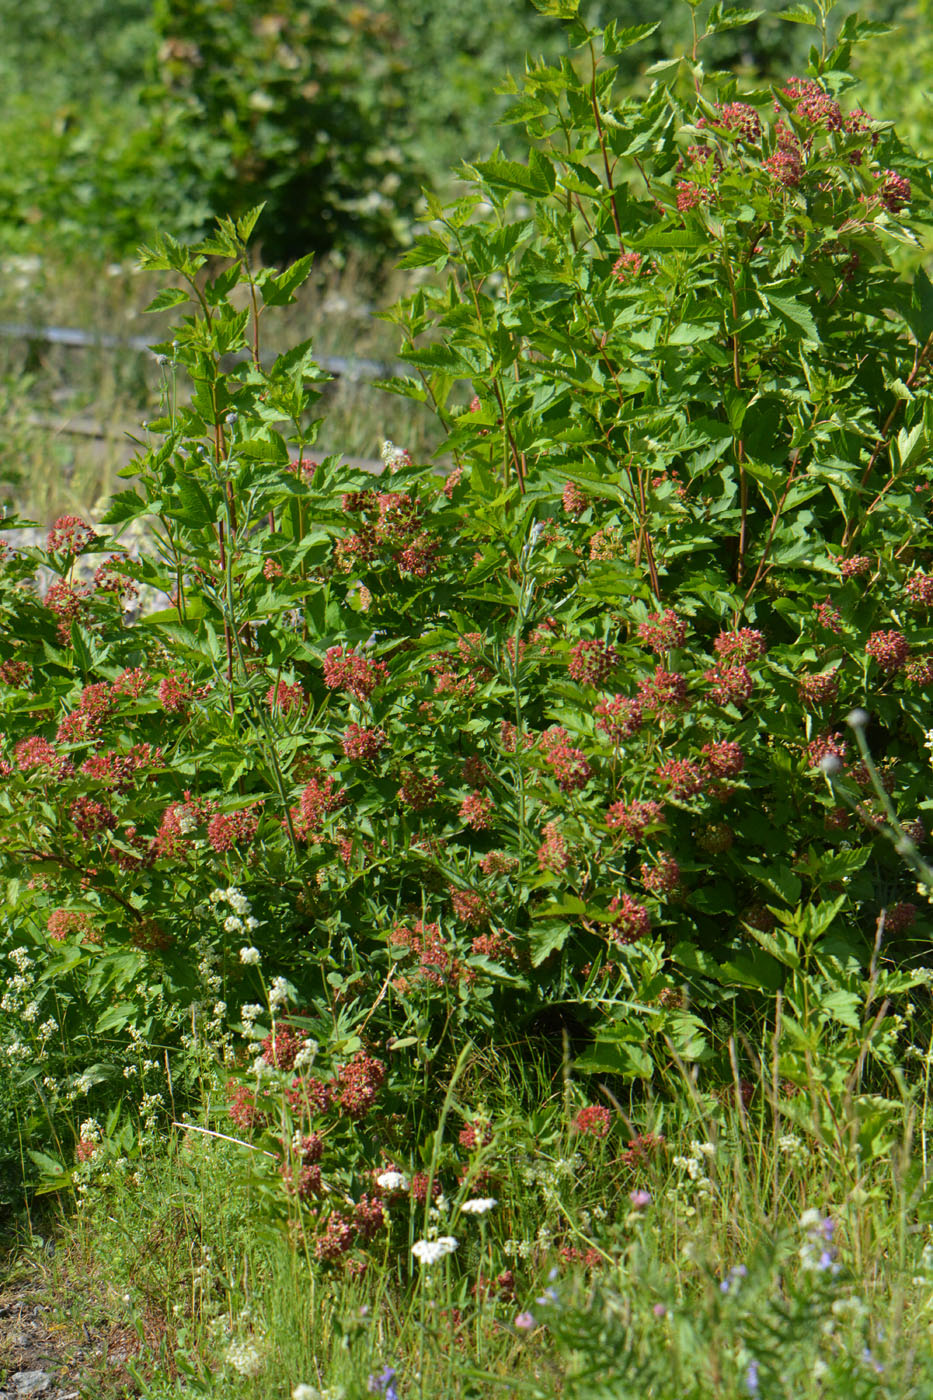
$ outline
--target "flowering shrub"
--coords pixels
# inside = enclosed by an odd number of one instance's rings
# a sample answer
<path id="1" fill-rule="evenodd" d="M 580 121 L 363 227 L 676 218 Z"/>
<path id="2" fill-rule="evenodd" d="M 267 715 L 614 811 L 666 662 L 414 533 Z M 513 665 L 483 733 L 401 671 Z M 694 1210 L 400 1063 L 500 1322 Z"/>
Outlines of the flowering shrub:
<path id="1" fill-rule="evenodd" d="M 649 1077 L 657 1055 L 703 1056 L 703 1024 L 678 993 L 687 981 L 699 1008 L 781 984 L 786 964 L 775 928 L 793 906 L 832 902 L 835 956 L 867 962 L 880 909 L 907 893 L 864 767 L 846 747 L 840 722 L 855 702 L 871 708 L 882 768 L 905 822 L 930 806 L 921 745 L 933 676 L 933 631 L 926 625 L 930 475 L 927 434 L 933 286 L 897 279 L 887 252 L 929 200 L 928 174 L 885 124 L 854 108 L 846 62 L 858 23 L 800 79 L 751 95 L 690 57 L 689 101 L 668 66 L 645 99 L 613 99 L 611 56 L 647 31 L 587 31 L 574 17 L 569 37 L 593 42 L 593 72 L 531 68 L 510 114 L 529 134 L 527 165 L 494 158 L 469 168 L 475 193 L 436 217 L 406 262 L 449 270 L 448 282 L 394 308 L 414 376 L 391 384 L 441 415 L 454 468 L 445 480 L 389 444 L 375 480 L 331 457 L 311 462 L 320 374 L 306 343 L 266 363 L 260 351 L 265 312 L 290 301 L 310 266 L 253 272 L 246 250 L 255 214 L 190 249 L 164 237 L 142 260 L 174 279 L 152 307 L 190 307 L 173 340 L 157 347 L 166 380 L 165 410 L 98 529 L 69 517 L 55 524 L 48 549 L 7 553 L 0 568 L 1 846 L 17 933 L 44 970 L 31 1027 L 48 1010 L 115 1037 L 221 1021 L 253 1002 L 267 968 L 299 989 L 304 1024 L 270 1031 L 270 1065 L 298 1062 L 303 1030 L 343 1056 L 335 1095 L 350 1121 L 366 1114 L 386 1047 L 410 1035 L 422 1046 L 449 1027 L 525 1026 L 559 1003 L 601 1044 L 581 1065 Z M 151 551 L 136 563 L 97 530 L 154 520 Z M 162 591 L 170 605 L 133 619 L 122 603 L 132 588 Z M 889 921 L 886 955 L 907 953 L 903 911 Z M 99 549 L 108 565 L 92 586 L 75 565 Z M 854 821 L 839 822 L 838 785 L 854 794 Z M 820 766 L 830 754 L 840 767 L 834 790 Z M 40 564 L 54 575 L 44 595 L 35 581 Z M 928 917 L 912 904 L 911 940 Z"/>

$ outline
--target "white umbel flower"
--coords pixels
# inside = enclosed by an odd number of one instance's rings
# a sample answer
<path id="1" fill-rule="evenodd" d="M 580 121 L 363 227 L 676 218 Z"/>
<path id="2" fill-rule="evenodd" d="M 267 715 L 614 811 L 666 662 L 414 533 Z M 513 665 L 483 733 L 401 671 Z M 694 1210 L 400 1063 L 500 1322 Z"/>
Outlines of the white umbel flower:
<path id="1" fill-rule="evenodd" d="M 460 1208 L 461 1213 L 477 1215 L 482 1215 L 494 1208 L 498 1203 L 496 1198 L 474 1198 L 463 1202 Z"/>
<path id="2" fill-rule="evenodd" d="M 459 1246 L 459 1241 L 453 1236 L 444 1236 L 434 1240 L 419 1240 L 412 1247 L 412 1252 L 422 1265 L 429 1266 L 437 1262 L 456 1251 Z"/>

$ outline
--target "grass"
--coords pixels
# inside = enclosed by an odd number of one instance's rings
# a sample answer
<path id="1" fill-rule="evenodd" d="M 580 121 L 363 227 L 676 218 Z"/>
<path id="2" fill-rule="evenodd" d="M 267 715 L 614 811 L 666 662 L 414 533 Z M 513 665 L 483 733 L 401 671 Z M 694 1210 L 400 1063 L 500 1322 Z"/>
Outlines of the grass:
<path id="1" fill-rule="evenodd" d="M 130 435 L 159 409 L 159 372 L 153 356 L 100 344 L 78 349 L 0 336 L 0 492 L 23 515 L 45 526 L 63 512 L 93 517 L 121 484 L 117 475 L 134 454 Z M 0 323 L 75 328 L 98 338 L 141 339 L 153 344 L 167 332 L 170 317 L 143 313 L 161 283 L 127 264 L 59 266 L 51 254 L 47 259 L 8 259 L 0 286 Z M 283 348 L 311 337 L 317 356 L 377 360 L 391 365 L 399 349 L 396 330 L 371 314 L 410 289 L 410 278 L 353 258 L 323 260 L 294 305 L 278 315 L 277 330 Z M 377 460 L 384 438 L 403 444 L 417 457 L 427 459 L 441 440 L 435 421 L 415 403 L 382 392 L 374 382 L 341 375 L 325 390 L 326 427 L 317 451 Z"/>
<path id="2" fill-rule="evenodd" d="M 276 1165 L 248 1148 L 211 1100 L 168 1136 L 143 1133 L 139 1156 L 102 1151 L 86 1165 L 75 1209 L 63 1197 L 52 1210 L 58 1249 L 43 1264 L 45 1298 L 57 1303 L 63 1327 L 108 1327 L 105 1350 L 122 1359 L 88 1380 L 98 1394 L 242 1396 L 257 1400 L 315 1393 L 352 1398 L 374 1392 L 388 1365 L 396 1374 L 382 1386 L 407 1400 L 508 1394 L 547 1397 L 718 1397 L 929 1396 L 933 1389 L 928 1320 L 933 1288 L 927 1184 L 913 1167 L 916 1105 L 909 1100 L 885 1150 L 861 1157 L 841 1116 L 839 1138 L 828 1139 L 822 1119 L 807 1122 L 806 1094 L 772 1099 L 769 1082 L 724 1092 L 690 1080 L 665 1096 L 575 1082 L 569 1062 L 555 1064 L 530 1045 L 519 1060 L 476 1051 L 448 1068 L 447 1115 L 420 1126 L 445 1192 L 434 1212 L 399 1199 L 388 1211 L 392 1224 L 367 1246 L 365 1271 L 315 1258 L 313 1218 L 282 1190 Z M 455 1235 L 458 1250 L 429 1268 L 416 1264 L 410 1245 L 424 1234 Z M 491 1123 L 492 1139 L 470 1153 L 456 1141 L 464 1107 Z M 607 1135 L 574 1130 L 575 1114 L 588 1097 L 609 1106 Z M 468 1196 L 496 1198 L 486 1215 L 467 1215 L 458 1208 Z M 36 1239 L 52 1225 L 51 1213 L 23 1227 Z M 638 1149 L 639 1132 L 664 1138 Z M 351 1179 L 336 1174 L 331 1186 L 343 1192 Z M 456 1166 L 473 1176 L 457 1184 Z"/>

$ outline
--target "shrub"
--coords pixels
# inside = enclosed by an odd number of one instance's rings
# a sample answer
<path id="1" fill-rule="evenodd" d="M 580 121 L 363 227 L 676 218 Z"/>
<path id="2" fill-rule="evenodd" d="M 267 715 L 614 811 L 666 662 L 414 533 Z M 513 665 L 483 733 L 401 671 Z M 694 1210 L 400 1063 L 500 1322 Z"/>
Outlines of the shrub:
<path id="1" fill-rule="evenodd" d="M 190 309 L 160 353 L 166 404 L 133 468 L 139 484 L 115 497 L 99 528 L 151 520 L 153 549 L 135 562 L 75 520 L 59 522 L 46 550 L 7 556 L 0 577 L 4 630 L 2 845 L 18 939 L 43 972 L 10 995 L 20 1061 L 48 1023 L 72 1046 L 115 1040 L 93 1074 L 114 1079 L 138 1036 L 236 1055 L 226 1024 L 265 989 L 298 1008 L 290 1030 L 314 1037 L 338 1081 L 359 1053 L 380 1061 L 398 1043 L 417 1045 L 417 1062 L 396 1072 L 415 1081 L 450 1036 L 563 1031 L 596 1041 L 579 1067 L 648 1078 L 670 1058 L 708 1058 L 707 1028 L 742 995 L 814 989 L 848 1054 L 853 998 L 874 998 L 879 980 L 851 981 L 869 961 L 880 908 L 899 902 L 884 957 L 904 958 L 925 915 L 905 898 L 869 773 L 844 737 L 842 718 L 855 702 L 871 706 L 882 773 L 907 820 L 927 805 L 921 741 L 931 673 L 921 577 L 930 488 L 926 429 L 933 290 L 923 274 L 901 283 L 886 256 L 930 195 L 927 173 L 884 123 L 854 109 L 847 50 L 863 31 L 847 20 L 836 48 L 814 53 L 812 72 L 761 94 L 703 69 L 697 55 L 664 69 L 646 100 L 614 101 L 609 59 L 652 28 L 589 30 L 560 0 L 584 63 L 532 67 L 511 112 L 530 135 L 527 165 L 495 157 L 468 169 L 475 193 L 445 210 L 405 261 L 449 272 L 394 310 L 415 376 L 391 387 L 431 405 L 445 423 L 453 470 L 442 478 L 387 442 L 378 479 L 312 456 L 320 375 L 307 342 L 265 364 L 260 337 L 267 311 L 290 301 L 311 263 L 254 273 L 247 251 L 256 211 L 190 249 L 165 236 L 141 260 L 175 279 L 152 306 Z M 171 605 L 133 620 L 124 607 L 135 588 L 162 590 Z M 87 1082 L 86 1062 L 70 1064 L 69 1094 Z M 111 557 L 92 576 L 78 564 L 99 552 Z M 34 583 L 41 564 L 55 579 L 43 598 Z"/>

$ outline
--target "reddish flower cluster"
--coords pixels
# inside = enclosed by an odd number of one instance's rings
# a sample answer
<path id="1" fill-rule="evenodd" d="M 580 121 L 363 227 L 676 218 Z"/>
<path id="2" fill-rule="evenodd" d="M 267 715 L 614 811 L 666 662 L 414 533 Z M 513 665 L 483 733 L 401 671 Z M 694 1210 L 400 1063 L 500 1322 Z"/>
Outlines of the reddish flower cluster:
<path id="1" fill-rule="evenodd" d="M 342 737 L 342 745 L 345 755 L 352 760 L 368 762 L 374 761 L 387 742 L 387 736 L 381 728 L 368 728 L 352 723 L 345 731 Z"/>
<path id="2" fill-rule="evenodd" d="M 283 569 L 281 564 L 276 560 L 272 558 L 268 558 L 264 561 L 262 572 L 267 581 L 272 581 L 283 576 Z"/>
<path id="3" fill-rule="evenodd" d="M 605 681 L 618 664 L 619 658 L 615 646 L 596 639 L 586 639 L 578 642 L 571 648 L 568 664 L 568 672 L 571 678 L 583 684 L 600 685 Z"/>
<path id="4" fill-rule="evenodd" d="M 814 603 L 813 608 L 816 613 L 818 624 L 826 630 L 836 633 L 841 632 L 841 616 L 839 610 L 827 600 L 821 603 Z"/>
<path id="5" fill-rule="evenodd" d="M 406 925 L 396 925 L 390 932 L 389 941 L 393 946 L 407 949 L 419 964 L 416 970 L 417 975 L 436 986 L 458 981 L 462 972 L 461 966 L 440 934 L 439 923 L 427 923 L 419 919 L 410 927 Z"/>
<path id="6" fill-rule="evenodd" d="M 906 584 L 906 592 L 908 597 L 913 604 L 924 607 L 933 607 L 933 575 L 918 573 L 911 577 Z"/>
<path id="7" fill-rule="evenodd" d="M 734 102 L 720 106 L 715 124 L 735 134 L 740 141 L 746 144 L 756 144 L 761 138 L 761 123 L 757 109 L 746 103 Z"/>
<path id="8" fill-rule="evenodd" d="M 14 747 L 13 754 L 15 761 L 22 772 L 28 772 L 37 768 L 48 768 L 60 776 L 66 772 L 69 765 L 67 759 L 60 755 L 51 742 L 40 736 L 34 736 L 19 741 Z"/>
<path id="9" fill-rule="evenodd" d="M 642 863 L 640 869 L 642 882 L 646 890 L 659 897 L 675 892 L 681 886 L 681 872 L 677 860 L 670 853 L 662 853 L 655 864 Z"/>
<path id="10" fill-rule="evenodd" d="M 881 176 L 878 194 L 884 207 L 893 213 L 898 213 L 906 204 L 910 203 L 912 196 L 911 184 L 909 179 L 891 170 L 886 170 Z"/>
<path id="11" fill-rule="evenodd" d="M 794 188 L 800 185 L 803 172 L 802 160 L 799 150 L 792 147 L 785 147 L 777 150 L 762 163 L 776 183 L 786 188 Z"/>
<path id="12" fill-rule="evenodd" d="M 473 1151 L 492 1143 L 494 1134 L 492 1126 L 488 1121 L 477 1119 L 472 1122 L 466 1124 L 461 1130 L 458 1136 L 459 1144 L 469 1151 Z"/>
<path id="13" fill-rule="evenodd" d="M 629 1142 L 627 1147 L 620 1155 L 619 1160 L 620 1164 L 631 1169 L 638 1169 L 647 1167 L 664 1149 L 666 1145 L 664 1137 L 660 1134 L 646 1133 L 635 1135 Z"/>
<path id="14" fill-rule="evenodd" d="M 632 841 L 641 842 L 648 831 L 664 825 L 664 808 L 658 801 L 636 801 L 629 804 L 621 801 L 610 806 L 606 817 L 607 825 L 612 829 L 621 829 Z"/>
<path id="15" fill-rule="evenodd" d="M 189 706 L 195 695 L 194 684 L 186 672 L 172 672 L 161 680 L 157 690 L 158 699 L 166 713 L 179 713 L 183 718 L 187 715 Z"/>
<path id="16" fill-rule="evenodd" d="M 663 721 L 672 718 L 688 704 L 688 698 L 686 681 L 680 673 L 669 671 L 658 665 L 652 677 L 641 680 L 638 689 L 638 704 L 644 712 L 654 714 L 656 718 Z"/>
<path id="17" fill-rule="evenodd" d="M 285 1071 L 291 1070 L 307 1036 L 304 1031 L 294 1029 L 286 1024 L 279 1022 L 274 1027 L 271 1033 L 260 1042 L 261 1056 L 266 1064 Z"/>
<path id="18" fill-rule="evenodd" d="M 51 553 L 59 552 L 71 555 L 79 555 L 96 537 L 94 530 L 78 517 L 73 515 L 66 515 L 58 518 L 52 526 L 47 535 L 46 548 Z"/>
<path id="19" fill-rule="evenodd" d="M 710 775 L 715 778 L 725 778 L 736 777 L 743 771 L 745 763 L 744 751 L 738 742 L 730 741 L 718 741 L 703 745 L 702 752 Z"/>
<path id="20" fill-rule="evenodd" d="M 933 687 L 933 655 L 908 661 L 904 673 L 907 680 L 912 684 L 925 688 Z"/>
<path id="21" fill-rule="evenodd" d="M 909 645 L 903 634 L 896 630 L 891 629 L 872 632 L 866 645 L 866 652 L 886 674 L 894 674 L 904 667 L 909 657 Z"/>
<path id="22" fill-rule="evenodd" d="M 57 742 L 70 743 L 98 737 L 102 732 L 105 723 L 115 709 L 115 700 L 110 686 L 106 683 L 95 683 L 84 687 L 77 708 L 61 720 L 57 734 Z"/>
<path id="23" fill-rule="evenodd" d="M 669 783 L 672 795 L 676 798 L 687 799 L 701 792 L 705 784 L 705 775 L 695 763 L 682 758 L 671 758 L 656 769 L 658 777 Z"/>
<path id="24" fill-rule="evenodd" d="M 661 653 L 683 646 L 686 638 L 687 625 L 672 609 L 667 609 L 662 614 L 654 613 L 649 615 L 648 619 L 638 625 L 638 635 L 641 642 L 654 652 Z"/>
<path id="25" fill-rule="evenodd" d="M 481 871 L 488 876 L 507 874 L 518 868 L 519 863 L 518 858 L 501 851 L 493 851 L 486 854 L 480 859 L 479 864 Z"/>
<path id="26" fill-rule="evenodd" d="M 573 1120 L 572 1127 L 576 1132 L 601 1139 L 607 1137 L 611 1124 L 611 1116 L 608 1108 L 602 1105 L 591 1105 L 580 1109 Z"/>
<path id="27" fill-rule="evenodd" d="M 619 744 L 631 736 L 641 727 L 644 717 L 643 707 L 638 700 L 616 694 L 611 700 L 599 702 L 595 707 L 597 729 L 604 733 L 613 744 Z"/>
<path id="28" fill-rule="evenodd" d="M 352 1248 L 356 1236 L 356 1232 L 353 1225 L 345 1219 L 339 1211 L 334 1210 L 329 1214 L 324 1229 L 315 1242 L 315 1256 L 319 1261 L 333 1263 Z"/>
<path id="29" fill-rule="evenodd" d="M 562 503 L 564 511 L 570 516 L 575 517 L 581 515 L 587 508 L 589 504 L 589 497 L 574 482 L 568 481 L 564 487 L 562 495 Z"/>
<path id="30" fill-rule="evenodd" d="M 609 911 L 616 916 L 608 927 L 611 934 L 615 941 L 623 945 L 632 944 L 647 936 L 650 932 L 651 922 L 649 911 L 625 891 L 621 894 L 614 895 L 609 904 Z"/>
<path id="31" fill-rule="evenodd" d="M 402 773 L 398 794 L 399 800 L 413 811 L 422 811 L 436 801 L 441 791 L 441 779 L 435 774 L 422 774 L 413 769 L 407 769 Z"/>
<path id="32" fill-rule="evenodd" d="M 560 788 L 567 793 L 584 788 L 592 775 L 592 769 L 583 750 L 572 746 L 567 741 L 568 737 L 563 729 L 556 726 L 541 736 L 541 745 L 545 750 L 545 760 Z"/>
<path id="33" fill-rule="evenodd" d="M 807 747 L 807 754 L 811 768 L 818 768 L 823 759 L 831 755 L 844 763 L 846 752 L 846 741 L 839 732 L 831 734 L 827 733 L 819 736 L 810 742 Z"/>
<path id="34" fill-rule="evenodd" d="M 117 826 L 117 818 L 109 806 L 89 797 L 81 796 L 72 801 L 69 811 L 69 816 L 79 834 L 85 839 L 89 839 L 101 832 L 112 830 Z"/>
<path id="35" fill-rule="evenodd" d="M 94 574 L 94 586 L 98 592 L 111 592 L 116 594 L 127 603 L 138 597 L 139 590 L 135 582 L 124 574 L 120 566 L 125 564 L 125 556 L 114 555 L 98 566 Z"/>
<path id="36" fill-rule="evenodd" d="M 495 804 L 491 798 L 474 792 L 464 798 L 460 805 L 459 814 L 461 821 L 475 830 L 486 830 L 492 827 L 495 813 Z"/>
<path id="37" fill-rule="evenodd" d="M 261 814 L 262 802 L 258 802 L 249 807 L 242 808 L 234 812 L 215 814 L 209 821 L 207 827 L 207 840 L 212 849 L 221 853 L 231 850 L 238 846 L 250 845 L 257 833 Z"/>
<path id="38" fill-rule="evenodd" d="M 630 251 L 622 253 L 613 265 L 612 274 L 616 281 L 623 285 L 639 276 L 643 265 L 643 259 L 641 254 L 635 251 Z"/>
<path id="39" fill-rule="evenodd" d="M 739 708 L 748 701 L 754 687 L 754 681 L 746 665 L 737 666 L 718 666 L 704 672 L 704 678 L 710 685 L 710 697 L 715 704 L 725 707 L 730 704 Z"/>
<path id="40" fill-rule="evenodd" d="M 709 204 L 713 197 L 713 192 L 691 181 L 681 179 L 676 183 L 676 203 L 678 211 L 682 213 L 687 212 L 703 204 Z"/>
<path id="41" fill-rule="evenodd" d="M 92 591 L 89 585 L 78 583 L 72 583 L 62 579 L 52 584 L 45 596 L 45 605 L 59 620 L 56 632 L 60 641 L 67 643 L 70 639 L 72 623 L 81 619 L 87 608 L 87 603 Z"/>
<path id="42" fill-rule="evenodd" d="M 869 556 L 857 555 L 838 561 L 839 570 L 845 580 L 869 573 L 872 567 L 872 562 Z"/>
<path id="43" fill-rule="evenodd" d="M 549 870 L 557 874 L 561 873 L 567 868 L 569 861 L 565 839 L 561 833 L 559 818 L 546 823 L 543 829 L 544 839 L 537 853 L 537 859 L 539 866 L 542 870 Z"/>
<path id="44" fill-rule="evenodd" d="M 230 1100 L 229 1113 L 232 1123 L 246 1133 L 253 1128 L 262 1118 L 254 1095 L 246 1084 L 228 1081 L 227 1088 L 227 1094 Z"/>
<path id="45" fill-rule="evenodd" d="M 123 671 L 114 683 L 112 689 L 114 694 L 120 696 L 126 696 L 137 699 L 145 692 L 151 680 L 150 674 L 141 668 L 132 668 Z"/>
<path id="46" fill-rule="evenodd" d="M 386 1068 L 382 1062 L 370 1056 L 364 1051 L 360 1051 L 352 1060 L 338 1071 L 335 1084 L 335 1097 L 340 1107 L 347 1116 L 355 1120 L 363 1118 L 374 1105 L 385 1080 Z"/>
<path id="47" fill-rule="evenodd" d="M 843 129 L 843 116 L 839 104 L 812 79 L 802 78 L 791 78 L 783 87 L 784 94 L 796 104 L 796 115 L 814 125 L 820 125 L 828 131 L 838 131 Z"/>
<path id="48" fill-rule="evenodd" d="M 344 803 L 346 796 L 345 790 L 336 788 L 335 780 L 329 774 L 310 779 L 301 794 L 298 805 L 290 810 L 296 836 L 302 840 L 309 840 L 318 835 L 322 828 L 326 817 L 339 809 Z"/>
<path id="49" fill-rule="evenodd" d="M 327 688 L 346 692 L 359 701 L 367 699 L 377 687 L 388 680 L 388 670 L 384 662 L 369 659 L 340 645 L 327 649 L 323 665 L 324 684 Z"/>
<path id="50" fill-rule="evenodd" d="M 308 704 L 308 699 L 300 683 L 291 684 L 279 680 L 278 684 L 270 687 L 265 697 L 267 707 L 272 714 L 277 711 L 284 716 L 289 715 L 293 709 L 302 714 L 306 711 Z"/>
<path id="51" fill-rule="evenodd" d="M 150 768 L 161 766 L 164 760 L 161 749 L 152 750 L 149 744 L 137 744 L 125 753 L 109 750 L 93 754 L 81 764 L 80 773 L 98 783 L 115 791 L 130 791 L 138 782 L 140 773 Z"/>
<path id="52" fill-rule="evenodd" d="M 768 649 L 763 635 L 758 629 L 744 628 L 721 633 L 714 639 L 714 650 L 720 661 L 728 662 L 734 665 L 748 665 L 762 658 Z"/>
<path id="53" fill-rule="evenodd" d="M 483 897 L 477 893 L 452 886 L 447 887 L 455 917 L 460 921 L 470 926 L 481 927 L 488 921 L 489 913 L 487 905 Z"/>
<path id="54" fill-rule="evenodd" d="M 475 789 L 482 789 L 488 784 L 491 774 L 487 765 L 479 756 L 474 754 L 468 757 L 464 762 L 462 770 L 463 781 Z"/>
<path id="55" fill-rule="evenodd" d="M 802 701 L 807 704 L 816 705 L 833 703 L 837 700 L 839 688 L 837 669 L 829 672 L 802 676 L 798 681 L 798 693 Z"/>
<path id="56" fill-rule="evenodd" d="M 24 685 L 31 673 L 32 667 L 28 662 L 9 659 L 0 663 L 0 682 L 13 687 L 20 687 Z"/>
<path id="57" fill-rule="evenodd" d="M 53 910 L 47 921 L 47 929 L 51 938 L 60 942 L 72 935 L 79 935 L 83 937 L 89 937 L 93 932 L 91 922 L 88 914 L 80 911 L 61 909 Z"/>

